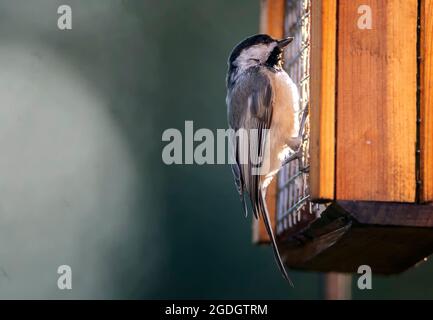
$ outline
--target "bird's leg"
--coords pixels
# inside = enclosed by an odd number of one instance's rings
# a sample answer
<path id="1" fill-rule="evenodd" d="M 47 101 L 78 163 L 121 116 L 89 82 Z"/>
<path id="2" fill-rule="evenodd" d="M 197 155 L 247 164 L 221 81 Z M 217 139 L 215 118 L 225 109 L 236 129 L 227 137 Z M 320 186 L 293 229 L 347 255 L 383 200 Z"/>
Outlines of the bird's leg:
<path id="1" fill-rule="evenodd" d="M 310 166 L 308 164 L 307 166 L 300 168 L 300 171 L 304 173 L 309 173 Z"/>
<path id="2" fill-rule="evenodd" d="M 293 153 L 289 156 L 283 159 L 282 164 L 283 167 L 292 161 L 296 159 L 300 159 L 302 155 L 300 149 L 299 149 L 294 153 Z"/>
<path id="3" fill-rule="evenodd" d="M 289 148 L 295 152 L 291 154 L 291 155 L 282 160 L 282 166 L 286 165 L 290 162 L 295 159 L 301 159 L 302 157 L 302 151 L 301 146 L 302 148 L 303 137 L 301 133 L 300 132 L 298 136 L 289 138 L 288 143 Z M 301 168 L 301 172 L 303 169 L 307 169 L 305 168 Z"/>

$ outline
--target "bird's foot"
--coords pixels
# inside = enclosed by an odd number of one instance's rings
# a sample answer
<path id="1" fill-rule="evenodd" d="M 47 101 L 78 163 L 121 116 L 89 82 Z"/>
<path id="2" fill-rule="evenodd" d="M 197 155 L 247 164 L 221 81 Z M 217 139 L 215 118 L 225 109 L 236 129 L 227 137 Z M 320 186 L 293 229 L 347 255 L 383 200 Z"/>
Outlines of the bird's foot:
<path id="1" fill-rule="evenodd" d="M 296 159 L 300 159 L 302 155 L 301 152 L 301 150 L 299 150 L 294 153 L 291 154 L 284 158 L 282 162 L 282 166 L 284 166 L 288 164 L 292 161 Z"/>

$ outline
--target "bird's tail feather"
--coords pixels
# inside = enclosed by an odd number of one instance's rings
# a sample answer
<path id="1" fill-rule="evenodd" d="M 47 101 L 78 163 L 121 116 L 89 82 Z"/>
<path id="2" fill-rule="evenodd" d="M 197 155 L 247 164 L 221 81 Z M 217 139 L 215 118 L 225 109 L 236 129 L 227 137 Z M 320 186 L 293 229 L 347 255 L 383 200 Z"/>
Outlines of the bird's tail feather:
<path id="1" fill-rule="evenodd" d="M 272 247 L 274 252 L 275 259 L 280 270 L 283 276 L 293 288 L 294 287 L 293 283 L 288 275 L 280 254 L 279 251 L 274 234 L 271 224 L 269 215 L 263 192 L 260 188 L 259 190 L 258 205 L 258 209 L 262 216 L 264 221 L 265 227 L 269 236 L 271 240 Z"/>

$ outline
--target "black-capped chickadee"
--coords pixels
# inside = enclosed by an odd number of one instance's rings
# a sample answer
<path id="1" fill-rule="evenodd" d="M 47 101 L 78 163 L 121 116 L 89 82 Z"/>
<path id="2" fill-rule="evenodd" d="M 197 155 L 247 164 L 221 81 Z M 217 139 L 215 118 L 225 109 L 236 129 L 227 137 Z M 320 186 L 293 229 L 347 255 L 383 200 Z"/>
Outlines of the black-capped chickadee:
<path id="1" fill-rule="evenodd" d="M 283 50 L 294 38 L 276 40 L 267 35 L 260 34 L 249 37 L 237 45 L 232 51 L 228 61 L 227 92 L 228 121 L 229 125 L 236 133 L 232 138 L 232 170 L 246 216 L 248 211 L 245 201 L 245 191 L 249 196 L 253 212 L 256 218 L 262 217 L 271 241 L 278 265 L 285 279 L 293 285 L 287 274 L 278 249 L 270 222 L 265 199 L 266 189 L 275 175 L 289 157 L 297 152 L 300 144 L 299 131 L 299 95 L 297 87 L 282 67 L 282 60 Z M 246 135 L 238 135 L 242 130 Z"/>

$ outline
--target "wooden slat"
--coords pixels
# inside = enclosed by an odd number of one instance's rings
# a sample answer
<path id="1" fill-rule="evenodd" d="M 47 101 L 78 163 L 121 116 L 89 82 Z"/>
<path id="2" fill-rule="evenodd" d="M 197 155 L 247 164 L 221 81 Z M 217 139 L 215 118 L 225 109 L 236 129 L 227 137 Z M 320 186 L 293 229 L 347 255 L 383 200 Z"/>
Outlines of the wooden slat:
<path id="1" fill-rule="evenodd" d="M 358 222 L 364 224 L 376 225 L 393 226 L 418 227 L 424 227 L 433 228 L 433 205 L 429 204 L 422 205 L 411 203 L 380 202 L 352 201 L 340 201 L 336 203 L 340 208 L 350 213 L 353 218 Z"/>
<path id="2" fill-rule="evenodd" d="M 421 168 L 420 173 L 422 184 L 420 197 L 421 201 L 426 202 L 433 201 L 433 0 L 421 0 L 421 30 L 420 45 L 421 53 L 420 76 L 421 92 L 420 103 L 421 126 L 420 130 L 421 164 Z"/>
<path id="3" fill-rule="evenodd" d="M 338 67 L 337 126 L 336 199 L 381 201 L 414 202 L 416 190 L 415 158 L 416 134 L 416 86 L 417 68 L 416 57 L 417 35 L 417 0 L 339 0 L 338 38 Z M 359 5 L 368 5 L 372 8 L 373 22 L 373 30 L 360 30 L 357 26 Z"/>
<path id="4" fill-rule="evenodd" d="M 267 34 L 276 39 L 281 39 L 284 35 L 284 29 L 285 7 L 285 0 L 261 0 L 260 30 L 261 33 Z"/>
<path id="5" fill-rule="evenodd" d="M 293 238 L 281 243 L 281 252 L 287 266 L 310 271 L 356 273 L 359 265 L 370 265 L 374 274 L 390 274 L 403 272 L 423 259 L 433 253 L 433 229 L 431 224 L 433 215 L 433 205 L 402 204 L 385 202 L 368 203 L 364 202 L 339 202 L 330 205 L 317 221 Z"/>
<path id="6" fill-rule="evenodd" d="M 429 228 L 386 227 L 380 226 L 352 226 L 348 232 L 337 242 L 331 242 L 324 236 L 299 245 L 299 249 L 293 249 L 286 253 L 286 263 L 288 267 L 307 271 L 326 272 L 356 273 L 359 265 L 369 265 L 375 275 L 388 275 L 401 273 L 412 267 L 433 253 L 433 230 Z M 291 259 L 299 254 L 304 254 L 307 261 L 300 263 L 294 263 Z M 324 247 L 324 251 L 317 252 Z"/>
<path id="7" fill-rule="evenodd" d="M 313 201 L 327 200 L 334 199 L 335 171 L 335 101 L 336 57 L 337 13 L 337 0 L 312 0 L 311 58 L 311 74 L 310 125 L 310 178 L 311 196 Z"/>
<path id="8" fill-rule="evenodd" d="M 284 34 L 285 1 L 286 0 L 261 0 L 260 32 L 268 34 L 274 38 L 279 39 L 283 38 Z M 268 209 L 270 214 L 270 218 L 275 231 L 277 186 L 275 179 L 268 188 L 266 199 Z M 257 244 L 262 244 L 269 243 L 270 240 L 262 220 L 254 220 L 253 225 L 253 242 Z"/>

